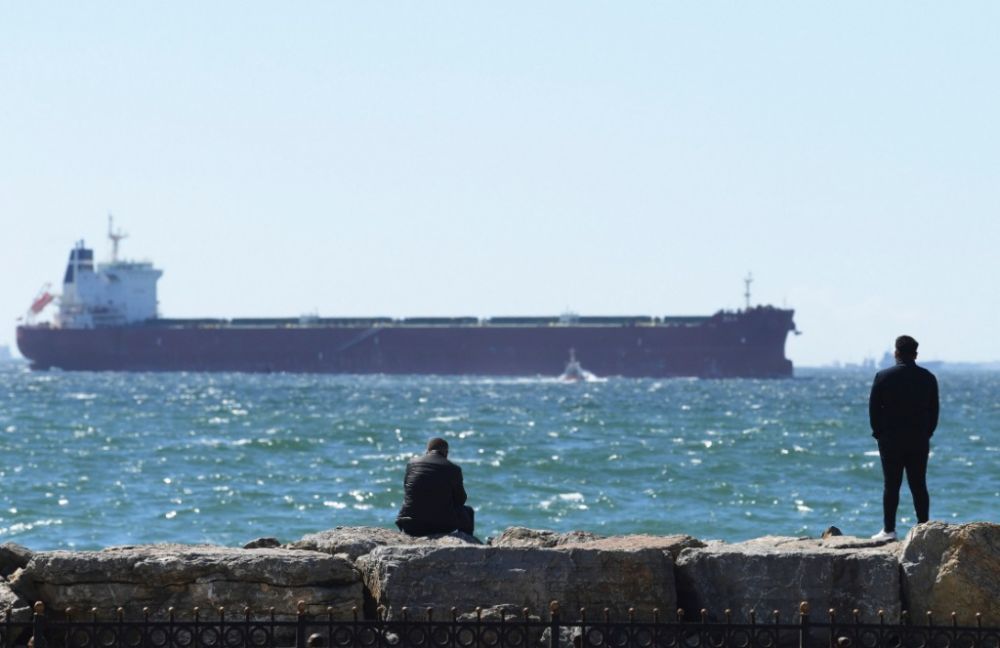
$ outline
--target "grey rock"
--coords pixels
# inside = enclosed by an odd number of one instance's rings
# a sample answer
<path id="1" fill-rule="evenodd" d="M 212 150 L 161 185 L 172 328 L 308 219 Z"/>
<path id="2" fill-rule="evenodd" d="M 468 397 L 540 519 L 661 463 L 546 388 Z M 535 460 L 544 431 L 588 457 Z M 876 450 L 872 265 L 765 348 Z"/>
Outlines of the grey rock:
<path id="1" fill-rule="evenodd" d="M 956 612 L 960 625 L 975 625 L 975 613 L 981 613 L 983 626 L 1000 626 L 1000 524 L 981 522 L 954 525 L 940 522 L 929 522 L 912 527 L 902 544 L 901 553 L 903 599 L 914 620 L 923 620 L 927 611 L 933 612 L 937 623 L 950 623 L 950 612 Z"/>
<path id="2" fill-rule="evenodd" d="M 41 600 L 50 608 L 61 610 L 70 607 L 80 610 L 98 609 L 99 615 L 111 615 L 119 605 L 134 614 L 146 606 L 155 617 L 163 616 L 169 607 L 175 607 L 178 615 L 189 616 L 195 606 L 205 610 L 223 607 L 235 614 L 241 614 L 246 605 L 257 614 L 273 606 L 279 618 L 294 618 L 297 601 L 306 601 L 310 612 L 320 613 L 331 607 L 338 616 L 349 616 L 353 607 L 363 608 L 363 590 L 358 573 L 346 559 L 320 553 L 277 549 L 238 549 L 210 546 L 150 545 L 121 547 L 92 552 L 37 552 L 26 567 L 15 575 L 10 585 L 28 600 Z"/>
<path id="3" fill-rule="evenodd" d="M 547 530 L 537 530 L 524 527 L 509 527 L 488 543 L 492 546 L 501 547 L 522 547 L 551 548 L 570 543 L 580 543 L 602 538 L 602 536 L 583 531 L 572 531 L 565 533 L 559 533 Z"/>
<path id="4" fill-rule="evenodd" d="M 299 540 L 286 545 L 287 549 L 317 551 L 332 555 L 345 554 L 353 561 L 380 546 L 408 546 L 413 545 L 436 546 L 458 546 L 466 544 L 482 544 L 476 537 L 456 531 L 452 533 L 422 537 L 414 537 L 392 529 L 372 527 L 336 527 L 336 528 L 307 535 Z"/>
<path id="5" fill-rule="evenodd" d="M 588 608 L 595 617 L 607 606 L 615 617 L 624 618 L 629 607 L 635 607 L 639 617 L 651 617 L 653 609 L 671 610 L 676 603 L 671 553 L 660 548 L 593 548 L 585 545 L 549 549 L 485 546 L 436 547 L 421 546 L 379 547 L 357 561 L 368 591 L 377 605 L 384 606 L 390 619 L 396 617 L 402 607 L 471 610 L 478 606 L 513 605 L 514 609 L 527 608 L 534 614 L 547 615 L 550 601 L 559 600 L 563 610 L 575 615 L 580 608 Z"/>
<path id="6" fill-rule="evenodd" d="M 281 547 L 281 543 L 278 539 L 271 537 L 262 537 L 253 540 L 243 545 L 244 549 L 275 548 Z"/>
<path id="7" fill-rule="evenodd" d="M 30 560 L 33 554 L 31 550 L 16 543 L 9 542 L 0 544 L 0 576 L 6 578 L 11 576 L 15 570 L 26 566 Z"/>
<path id="8" fill-rule="evenodd" d="M 31 620 L 32 616 L 32 611 L 29 602 L 20 597 L 11 587 L 9 583 L 4 579 L 0 579 L 0 620 L 5 619 L 9 611 L 13 622 L 26 622 Z"/>
<path id="9" fill-rule="evenodd" d="M 736 619 L 746 619 L 752 609 L 761 617 L 771 618 L 772 611 L 777 610 L 783 621 L 797 621 L 800 602 L 808 602 L 814 619 L 824 619 L 829 608 L 842 617 L 859 608 L 863 618 L 874 620 L 879 610 L 884 610 L 887 619 L 897 619 L 901 610 L 898 561 L 893 548 L 864 546 L 864 540 L 847 536 L 835 536 L 824 540 L 770 536 L 734 544 L 714 543 L 702 548 L 683 550 L 677 562 L 678 604 L 690 614 L 706 608 L 716 619 L 724 609 L 731 609 Z"/>
<path id="10" fill-rule="evenodd" d="M 647 549 L 655 549 L 668 553 L 675 562 L 683 550 L 691 548 L 700 548 L 708 545 L 692 536 L 684 535 L 654 536 L 654 535 L 637 534 L 633 535 L 613 536 L 589 540 L 575 541 L 570 541 L 557 545 L 564 548 L 583 548 L 595 550 L 628 551 Z"/>

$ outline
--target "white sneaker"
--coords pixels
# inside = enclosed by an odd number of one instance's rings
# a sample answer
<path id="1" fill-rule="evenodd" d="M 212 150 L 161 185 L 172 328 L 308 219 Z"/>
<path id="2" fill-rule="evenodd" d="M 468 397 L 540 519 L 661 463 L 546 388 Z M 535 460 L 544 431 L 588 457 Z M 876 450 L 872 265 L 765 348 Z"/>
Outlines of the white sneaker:
<path id="1" fill-rule="evenodd" d="M 897 538 L 895 531 L 885 531 L 884 529 L 870 538 L 875 541 L 884 542 L 895 541 Z"/>

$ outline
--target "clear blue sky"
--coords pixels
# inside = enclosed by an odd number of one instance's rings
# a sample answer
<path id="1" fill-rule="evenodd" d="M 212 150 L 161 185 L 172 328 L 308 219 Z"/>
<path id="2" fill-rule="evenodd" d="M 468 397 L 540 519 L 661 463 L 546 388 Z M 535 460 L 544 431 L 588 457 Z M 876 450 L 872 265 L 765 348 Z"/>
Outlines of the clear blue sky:
<path id="1" fill-rule="evenodd" d="M 44 281 L 59 282 L 69 247 L 81 237 L 106 256 L 106 215 L 109 210 L 132 236 L 122 244 L 126 256 L 151 259 L 166 271 L 160 283 L 161 312 L 166 316 L 411 315 L 550 314 L 569 308 L 589 314 L 705 314 L 742 303 L 742 277 L 753 270 L 755 300 L 794 307 L 802 336 L 789 339 L 788 354 L 799 365 L 882 355 L 898 332 L 916 336 L 925 359 L 1000 360 L 998 277 L 1000 273 L 1000 4 L 992 2 L 747 2 L 223 3 L 5 3 L 0 10 L 0 229 L 4 241 L 0 283 L 0 344 L 13 344 L 15 322 Z"/>

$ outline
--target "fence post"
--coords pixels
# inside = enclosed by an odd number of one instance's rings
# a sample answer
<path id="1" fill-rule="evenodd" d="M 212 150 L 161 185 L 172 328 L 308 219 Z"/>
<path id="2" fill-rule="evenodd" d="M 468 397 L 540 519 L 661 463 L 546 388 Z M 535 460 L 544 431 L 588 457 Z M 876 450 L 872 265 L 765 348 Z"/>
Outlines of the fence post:
<path id="1" fill-rule="evenodd" d="M 46 644 L 45 637 L 45 606 L 43 602 L 39 601 L 34 604 L 33 608 L 34 614 L 33 613 L 32 635 L 30 645 L 36 648 L 45 648 Z"/>
<path id="2" fill-rule="evenodd" d="M 307 630 L 305 613 L 306 607 L 305 601 L 300 600 L 297 604 L 297 615 L 296 638 L 296 648 L 307 648 L 307 639 L 306 630 Z"/>
<path id="3" fill-rule="evenodd" d="M 549 606 L 550 612 L 550 635 L 549 648 L 559 648 L 560 634 L 560 628 L 559 613 L 560 609 L 559 602 L 556 600 L 551 601 Z"/>
<path id="4" fill-rule="evenodd" d="M 799 642 L 799 648 L 808 648 L 810 640 L 810 623 L 809 616 L 810 608 L 808 602 L 802 601 L 799 606 L 800 619 Z"/>

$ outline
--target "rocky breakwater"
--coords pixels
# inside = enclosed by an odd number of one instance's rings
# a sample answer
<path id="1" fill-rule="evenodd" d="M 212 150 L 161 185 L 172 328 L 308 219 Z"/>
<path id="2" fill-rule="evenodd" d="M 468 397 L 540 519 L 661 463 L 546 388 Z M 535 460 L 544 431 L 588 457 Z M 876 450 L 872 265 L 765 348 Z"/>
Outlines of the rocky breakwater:
<path id="1" fill-rule="evenodd" d="M 485 544 L 461 534 L 416 539 L 388 529 L 345 527 L 313 534 L 279 547 L 276 540 L 256 541 L 253 548 L 163 545 L 124 547 L 85 552 L 33 552 L 14 546 L 0 547 L 0 614 L 30 615 L 30 603 L 41 601 L 52 611 L 98 609 L 99 617 L 113 617 L 118 606 L 134 617 L 147 607 L 153 615 L 163 615 L 170 606 L 186 617 L 194 607 L 240 615 L 247 606 L 257 615 L 273 607 L 279 618 L 293 619 L 298 601 L 306 602 L 310 614 L 324 614 L 332 607 L 335 618 L 350 619 L 353 607 L 371 620 L 380 606 L 390 619 L 400 618 L 403 606 L 411 609 L 411 618 L 424 616 L 423 607 L 435 607 L 437 619 L 449 614 L 452 607 L 464 614 L 482 606 L 485 615 L 519 615 L 525 607 L 533 617 L 547 618 L 549 602 L 559 600 L 564 621 L 576 620 L 582 607 L 590 620 L 602 617 L 605 607 L 619 620 L 633 607 L 638 618 L 648 618 L 656 607 L 667 620 L 679 606 L 695 619 L 702 607 L 718 618 L 727 607 L 738 622 L 754 610 L 761 621 L 769 621 L 776 609 L 782 621 L 796 623 L 800 601 L 809 602 L 814 622 L 825 622 L 828 608 L 845 620 L 857 608 L 865 619 L 874 619 L 880 609 L 891 624 L 905 608 L 922 621 L 925 610 L 932 610 L 940 623 L 954 610 L 962 624 L 974 624 L 974 614 L 981 611 L 985 625 L 1000 625 L 1000 525 L 983 523 L 956 525 L 929 523 L 914 528 L 903 543 L 880 544 L 843 535 L 822 539 L 767 537 L 737 543 L 703 542 L 689 536 L 599 536 L 584 532 L 559 533 L 513 527 Z"/>

